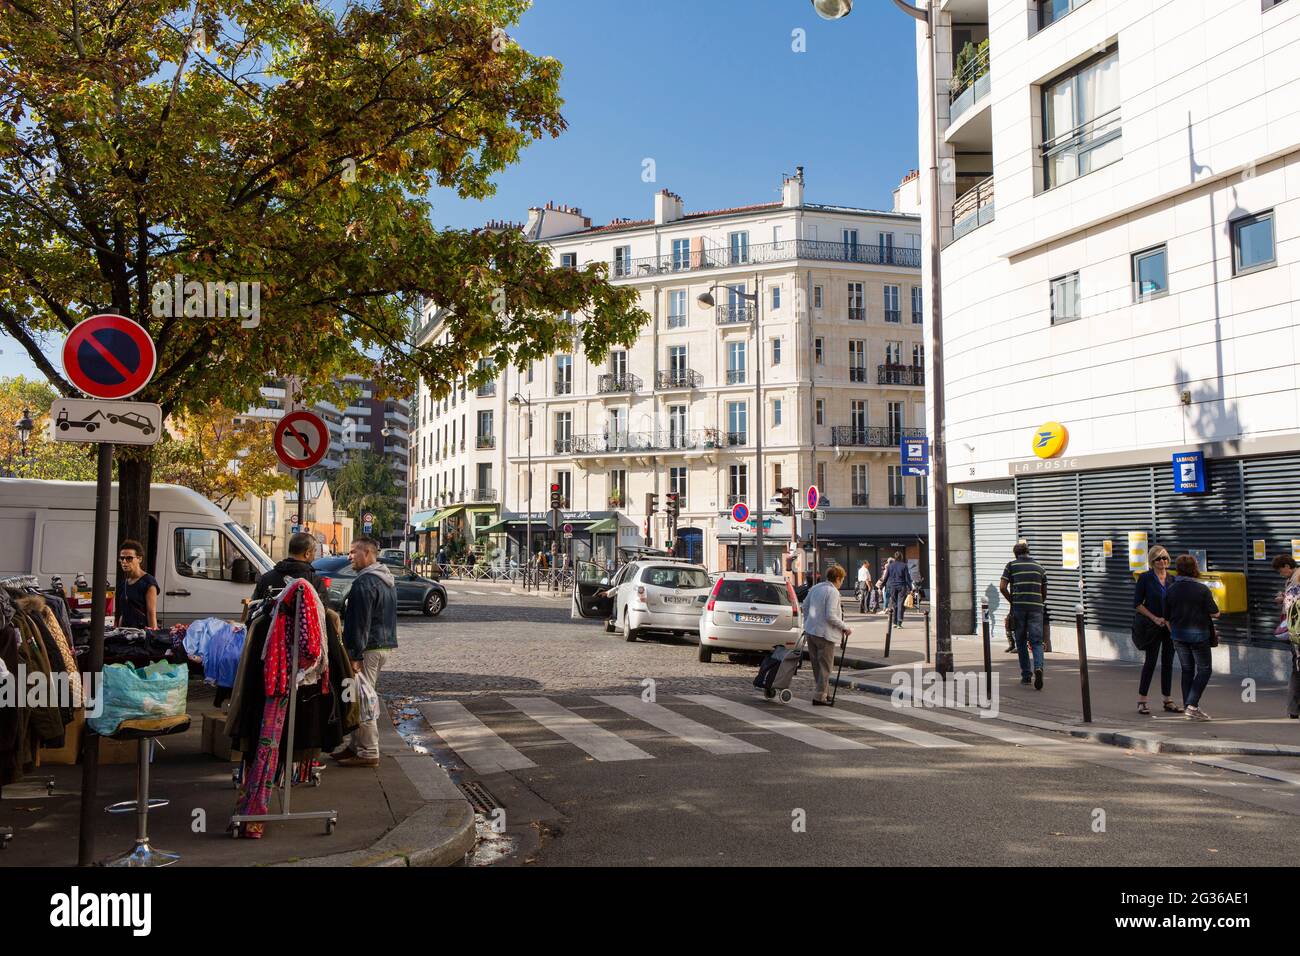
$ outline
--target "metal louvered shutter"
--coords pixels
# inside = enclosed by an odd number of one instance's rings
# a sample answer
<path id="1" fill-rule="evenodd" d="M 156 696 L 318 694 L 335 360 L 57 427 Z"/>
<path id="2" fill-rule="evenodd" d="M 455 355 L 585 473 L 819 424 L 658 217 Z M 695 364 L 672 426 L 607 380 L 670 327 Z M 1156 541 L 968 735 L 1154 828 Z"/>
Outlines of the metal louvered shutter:
<path id="1" fill-rule="evenodd" d="M 1136 531 L 1152 532 L 1152 470 L 1149 466 L 1111 471 L 1085 472 L 1080 475 L 1082 529 L 1081 546 L 1085 588 L 1084 595 L 1085 621 L 1089 626 L 1122 631 L 1130 628 L 1133 611 L 1134 581 L 1128 558 L 1128 532 Z M 1105 558 L 1103 543 L 1106 539 L 1112 542 L 1112 557 Z"/>
<path id="2" fill-rule="evenodd" d="M 980 625 L 980 601 L 988 600 L 995 633 L 1000 633 L 998 623 L 1005 614 L 1005 603 L 999 591 L 999 583 L 1006 565 L 1012 558 L 1012 552 L 1016 539 L 1016 517 L 1014 503 L 1008 502 L 993 504 L 978 504 L 971 507 L 974 582 L 973 607 L 975 612 L 977 633 Z"/>
<path id="3" fill-rule="evenodd" d="M 1028 540 L 1031 557 L 1043 566 L 1047 574 L 1048 592 L 1047 605 L 1054 624 L 1073 620 L 1079 597 L 1080 570 L 1062 568 L 1062 532 L 1079 532 L 1078 476 L 1073 474 L 1016 478 L 1016 504 L 1018 537 Z"/>
<path id="4" fill-rule="evenodd" d="M 1243 494 L 1240 462 L 1235 460 L 1208 460 L 1206 464 L 1206 492 L 1197 494 L 1174 493 L 1172 467 L 1154 468 L 1155 498 L 1155 524 L 1153 542 L 1161 544 L 1174 556 L 1199 549 L 1206 551 L 1206 570 L 1240 571 L 1246 568 L 1245 540 L 1242 513 Z M 1248 638 L 1247 614 L 1223 614 L 1216 622 L 1221 638 L 1242 640 Z"/>
<path id="5" fill-rule="evenodd" d="M 1282 580 L 1272 568 L 1271 562 L 1276 555 L 1292 553 L 1292 539 L 1300 538 L 1300 457 L 1292 456 L 1284 458 L 1247 459 L 1242 463 L 1245 489 L 1245 562 L 1251 637 L 1256 640 L 1270 640 L 1281 616 L 1273 597 L 1282 587 Z M 1253 559 L 1253 540 L 1266 541 L 1265 557 L 1261 560 Z"/>

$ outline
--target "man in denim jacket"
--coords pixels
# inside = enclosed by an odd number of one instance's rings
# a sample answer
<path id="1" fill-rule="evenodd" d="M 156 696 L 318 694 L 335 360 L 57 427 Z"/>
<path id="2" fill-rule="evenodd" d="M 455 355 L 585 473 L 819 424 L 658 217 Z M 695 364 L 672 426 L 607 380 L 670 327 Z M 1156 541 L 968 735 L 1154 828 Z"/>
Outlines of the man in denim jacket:
<path id="1" fill-rule="evenodd" d="M 395 581 L 389 569 L 378 560 L 379 544 L 373 538 L 355 538 L 350 551 L 351 565 L 358 573 L 347 597 L 343 617 L 343 641 L 351 660 L 354 677 L 362 674 L 376 691 L 380 672 L 391 651 L 398 646 L 396 631 L 396 598 Z M 332 756 L 344 767 L 377 767 L 379 763 L 378 729 L 377 718 L 365 722 L 350 736 L 345 749 Z"/>

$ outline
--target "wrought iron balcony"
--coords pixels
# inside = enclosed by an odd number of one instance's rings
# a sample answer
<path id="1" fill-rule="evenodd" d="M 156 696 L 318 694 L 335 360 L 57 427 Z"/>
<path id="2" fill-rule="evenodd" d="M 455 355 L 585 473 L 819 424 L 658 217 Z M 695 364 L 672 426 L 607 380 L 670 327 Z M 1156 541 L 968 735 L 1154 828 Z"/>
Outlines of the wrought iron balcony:
<path id="1" fill-rule="evenodd" d="M 656 372 L 656 388 L 661 390 L 683 388 L 699 388 L 703 382 L 703 375 L 692 369 L 669 369 Z"/>
<path id="2" fill-rule="evenodd" d="M 742 267 L 799 259 L 920 268 L 920 249 L 882 247 L 877 245 L 801 239 L 788 239 L 776 242 L 750 245 L 746 254 L 735 255 L 729 247 L 698 249 L 676 256 L 670 254 L 632 259 L 608 260 L 609 275 L 614 279 L 646 277 L 667 274 Z"/>
<path id="3" fill-rule="evenodd" d="M 575 446 L 575 439 L 571 437 L 565 438 L 556 438 L 554 441 L 554 450 L 555 454 L 573 454 Z"/>
<path id="4" fill-rule="evenodd" d="M 880 364 L 878 368 L 878 384 L 883 385 L 914 386 L 924 386 L 924 367 L 898 364 Z"/>
<path id="5" fill-rule="evenodd" d="M 848 319 L 855 321 L 865 321 L 866 317 L 866 311 L 865 307 L 858 307 L 850 306 L 848 309 Z"/>
<path id="6" fill-rule="evenodd" d="M 728 508 L 733 508 L 737 503 L 747 502 L 747 494 L 729 494 L 726 499 Z"/>
<path id="7" fill-rule="evenodd" d="M 478 435 L 476 441 L 476 447 L 479 449 L 491 449 L 495 448 L 495 435 Z"/>
<path id="8" fill-rule="evenodd" d="M 832 426 L 832 444 L 839 446 L 878 447 L 897 447 L 901 441 L 901 430 L 883 426 Z"/>
<path id="9" fill-rule="evenodd" d="M 868 505 L 868 494 L 864 492 L 853 492 L 851 496 L 851 502 L 853 506 L 863 507 Z"/>
<path id="10" fill-rule="evenodd" d="M 554 395 L 564 395 L 572 393 L 572 380 L 558 379 L 555 382 Z"/>
<path id="11" fill-rule="evenodd" d="M 598 394 L 607 394 L 636 392 L 640 390 L 643 384 L 642 380 L 638 376 L 628 373 L 615 374 L 611 373 L 598 376 L 597 389 Z"/>
<path id="12" fill-rule="evenodd" d="M 652 451 L 665 452 L 699 449 L 716 448 L 722 444 L 720 434 L 716 428 L 678 431 L 673 429 L 657 432 L 617 432 L 613 431 L 577 436 L 570 440 L 568 452 L 576 456 L 613 454 L 622 455 L 638 452 Z"/>
<path id="13" fill-rule="evenodd" d="M 884 322 L 891 324 L 901 324 L 901 311 L 896 309 L 886 309 L 884 313 Z"/>
<path id="14" fill-rule="evenodd" d="M 867 371 L 866 367 L 860 366 L 850 366 L 849 371 L 850 382 L 865 383 L 867 380 Z"/>
<path id="15" fill-rule="evenodd" d="M 490 397 L 495 395 L 496 391 L 496 386 L 495 382 L 488 382 L 477 387 L 475 393 L 477 397 Z"/>
<path id="16" fill-rule="evenodd" d="M 738 432 L 726 432 L 725 437 L 726 445 L 730 447 L 735 446 L 742 446 L 747 444 L 747 431 L 740 431 Z"/>
<path id="17" fill-rule="evenodd" d="M 746 380 L 746 374 L 745 369 L 728 369 L 726 372 L 726 384 L 731 385 L 744 384 Z"/>
<path id="18" fill-rule="evenodd" d="M 732 304 L 728 303 L 720 303 L 715 307 L 716 323 L 720 325 L 741 324 L 751 322 L 755 314 L 754 306 L 745 302 Z"/>
<path id="19" fill-rule="evenodd" d="M 474 489 L 465 495 L 465 500 L 472 502 L 486 502 L 493 503 L 498 501 L 498 494 L 496 489 Z"/>

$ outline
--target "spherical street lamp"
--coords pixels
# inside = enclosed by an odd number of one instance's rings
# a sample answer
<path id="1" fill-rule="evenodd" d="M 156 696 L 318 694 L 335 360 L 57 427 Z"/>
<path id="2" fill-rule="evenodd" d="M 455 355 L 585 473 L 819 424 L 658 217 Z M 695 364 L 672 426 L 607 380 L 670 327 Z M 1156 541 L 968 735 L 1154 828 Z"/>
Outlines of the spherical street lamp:
<path id="1" fill-rule="evenodd" d="M 35 427 L 34 423 L 30 416 L 30 412 L 28 408 L 24 408 L 21 419 L 16 423 L 16 427 L 20 442 L 21 454 L 25 457 L 26 453 L 27 443 Z"/>
<path id="2" fill-rule="evenodd" d="M 817 14 L 824 19 L 831 20 L 838 19 L 848 15 L 852 10 L 854 0 L 812 0 L 812 4 Z"/>

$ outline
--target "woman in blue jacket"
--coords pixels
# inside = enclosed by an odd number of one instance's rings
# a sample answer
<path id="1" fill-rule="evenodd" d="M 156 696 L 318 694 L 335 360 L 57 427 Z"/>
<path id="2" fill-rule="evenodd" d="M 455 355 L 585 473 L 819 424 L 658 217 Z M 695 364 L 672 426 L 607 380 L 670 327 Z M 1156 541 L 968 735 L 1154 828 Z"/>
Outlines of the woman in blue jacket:
<path id="1" fill-rule="evenodd" d="M 1199 581 L 1199 567 L 1194 555 L 1182 554 L 1176 561 L 1177 578 L 1166 592 L 1166 610 L 1172 638 L 1180 658 L 1185 715 L 1190 719 L 1210 720 L 1210 716 L 1198 706 L 1211 675 L 1211 648 L 1215 642 L 1213 619 L 1219 617 L 1219 610 L 1210 589 Z"/>
<path id="2" fill-rule="evenodd" d="M 1141 672 L 1137 710 L 1140 715 L 1149 715 L 1148 694 L 1157 662 L 1161 665 L 1160 677 L 1164 712 L 1183 713 L 1183 708 L 1174 703 L 1171 695 L 1173 667 L 1175 652 L 1167 618 L 1166 594 L 1173 580 L 1169 574 L 1171 558 L 1165 548 L 1156 545 L 1149 553 L 1150 569 L 1140 574 L 1136 582 L 1134 597 L 1135 618 L 1133 636 L 1138 648 L 1146 653 Z"/>

